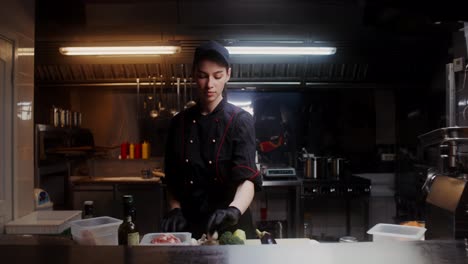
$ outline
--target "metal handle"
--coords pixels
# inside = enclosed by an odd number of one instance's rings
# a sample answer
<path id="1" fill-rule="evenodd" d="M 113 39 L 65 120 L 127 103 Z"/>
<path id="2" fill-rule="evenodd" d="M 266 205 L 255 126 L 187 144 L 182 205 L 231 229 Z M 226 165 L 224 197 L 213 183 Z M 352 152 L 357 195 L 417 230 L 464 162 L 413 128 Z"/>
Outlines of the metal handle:
<path id="1" fill-rule="evenodd" d="M 429 194 L 431 186 L 434 180 L 438 175 L 437 171 L 434 169 L 429 169 L 427 173 L 427 176 L 425 181 L 421 189 L 427 194 Z"/>

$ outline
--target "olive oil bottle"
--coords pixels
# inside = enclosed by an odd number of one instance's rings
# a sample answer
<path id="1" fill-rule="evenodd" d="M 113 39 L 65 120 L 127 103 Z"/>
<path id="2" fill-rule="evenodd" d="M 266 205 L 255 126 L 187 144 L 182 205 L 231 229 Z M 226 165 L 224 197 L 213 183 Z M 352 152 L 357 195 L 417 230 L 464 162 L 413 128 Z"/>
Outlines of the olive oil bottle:
<path id="1" fill-rule="evenodd" d="M 135 224 L 132 222 L 132 218 L 131 215 L 127 215 L 125 218 L 123 223 L 119 226 L 118 233 L 118 237 L 119 245 L 138 245 L 139 243 L 139 233 L 137 229 Z"/>
<path id="2" fill-rule="evenodd" d="M 123 195 L 124 222 L 119 226 L 118 235 L 119 245 L 138 245 L 140 239 L 138 230 L 136 224 L 135 225 L 136 211 L 133 202 L 133 195 Z"/>

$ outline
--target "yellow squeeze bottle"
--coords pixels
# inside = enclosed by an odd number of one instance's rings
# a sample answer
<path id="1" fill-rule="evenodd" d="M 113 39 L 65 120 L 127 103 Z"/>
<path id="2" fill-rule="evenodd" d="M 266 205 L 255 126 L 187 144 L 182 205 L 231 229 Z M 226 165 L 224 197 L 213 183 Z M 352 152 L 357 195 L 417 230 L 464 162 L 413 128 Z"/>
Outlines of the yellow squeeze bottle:
<path id="1" fill-rule="evenodd" d="M 135 157 L 135 146 L 132 142 L 129 147 L 129 159 L 134 159 Z"/>
<path id="2" fill-rule="evenodd" d="M 145 141 L 144 141 L 142 145 L 142 159 L 148 159 L 149 157 L 149 143 Z"/>

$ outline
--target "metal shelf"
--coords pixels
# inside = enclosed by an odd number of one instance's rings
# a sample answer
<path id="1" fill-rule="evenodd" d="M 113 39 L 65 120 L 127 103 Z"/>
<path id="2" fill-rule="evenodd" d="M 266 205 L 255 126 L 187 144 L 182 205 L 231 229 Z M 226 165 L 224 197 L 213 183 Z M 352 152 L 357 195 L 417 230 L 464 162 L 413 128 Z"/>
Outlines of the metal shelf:
<path id="1" fill-rule="evenodd" d="M 468 127 L 443 127 L 445 128 L 440 128 L 419 136 L 418 137 L 423 147 L 426 147 L 447 142 L 455 142 L 468 141 Z"/>

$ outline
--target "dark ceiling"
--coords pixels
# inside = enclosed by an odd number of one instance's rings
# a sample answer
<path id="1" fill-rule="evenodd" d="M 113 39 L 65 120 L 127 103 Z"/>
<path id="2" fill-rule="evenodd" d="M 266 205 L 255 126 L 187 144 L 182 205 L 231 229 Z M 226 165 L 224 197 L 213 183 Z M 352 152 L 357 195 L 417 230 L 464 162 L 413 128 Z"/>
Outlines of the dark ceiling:
<path id="1" fill-rule="evenodd" d="M 444 1 L 438 4 L 416 1 L 321 0 L 317 1 L 257 0 L 202 0 L 198 1 L 180 0 L 153 1 L 145 0 L 125 1 L 121 0 L 51 0 L 36 2 L 36 80 L 39 86 L 88 83 L 123 82 L 150 75 L 188 75 L 193 48 L 206 39 L 216 39 L 228 45 L 234 43 L 294 40 L 309 44 L 333 45 L 338 48 L 337 55 L 328 57 L 297 57 L 291 58 L 233 57 L 234 81 L 298 81 L 302 83 L 389 83 L 408 82 L 421 83 L 450 57 L 449 53 L 453 34 L 463 27 L 459 20 L 467 20 L 468 12 L 464 12 L 460 1 Z M 58 46 L 97 43 L 143 43 L 154 42 L 163 43 L 173 41 L 181 44 L 183 52 L 175 56 L 167 57 L 71 58 L 58 55 Z"/>

